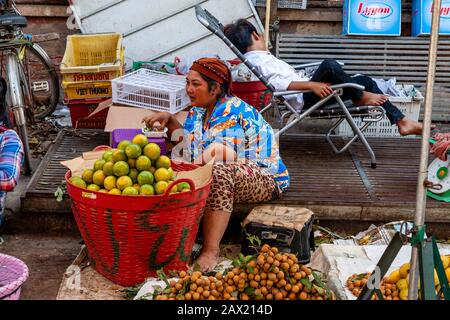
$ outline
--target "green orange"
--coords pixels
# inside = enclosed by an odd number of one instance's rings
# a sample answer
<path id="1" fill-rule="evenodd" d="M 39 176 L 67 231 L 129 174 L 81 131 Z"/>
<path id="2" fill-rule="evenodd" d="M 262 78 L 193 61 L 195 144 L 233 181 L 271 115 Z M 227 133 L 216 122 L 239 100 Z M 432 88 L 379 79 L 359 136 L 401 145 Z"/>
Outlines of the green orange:
<path id="1" fill-rule="evenodd" d="M 93 183 L 99 186 L 103 186 L 106 176 L 103 170 L 98 170 L 94 172 L 93 177 Z"/>
<path id="2" fill-rule="evenodd" d="M 161 150 L 158 144 L 152 143 L 150 143 L 145 146 L 143 151 L 144 155 L 145 155 L 153 161 L 157 160 L 160 156 Z"/>
<path id="3" fill-rule="evenodd" d="M 106 161 L 106 162 L 111 161 L 113 152 L 113 150 L 108 150 L 104 152 L 102 158 L 102 159 Z"/>
<path id="4" fill-rule="evenodd" d="M 117 178 L 114 176 L 109 176 L 105 178 L 104 183 L 104 188 L 109 191 L 115 188 L 116 188 L 116 186 Z"/>
<path id="5" fill-rule="evenodd" d="M 114 162 L 110 161 L 108 161 L 108 163 L 107 161 L 103 167 L 103 170 L 106 176 L 110 176 L 114 175 L 113 168 L 114 166 Z"/>
<path id="6" fill-rule="evenodd" d="M 180 182 L 182 183 L 177 184 L 177 188 L 178 192 L 182 192 L 183 190 L 187 190 L 189 191 L 191 187 L 190 187 L 189 183 L 185 182 Z"/>
<path id="7" fill-rule="evenodd" d="M 142 154 L 142 150 L 140 146 L 137 144 L 131 143 L 133 144 L 129 144 L 125 149 L 126 156 L 130 159 L 137 159 Z"/>
<path id="8" fill-rule="evenodd" d="M 132 143 L 135 144 L 139 145 L 142 149 L 143 148 L 150 142 L 148 142 L 148 138 L 144 135 L 142 134 L 138 134 L 133 138 Z"/>
<path id="9" fill-rule="evenodd" d="M 113 152 L 112 159 L 114 162 L 123 161 L 127 161 L 127 157 L 125 153 L 126 152 L 120 149 L 118 149 Z"/>
<path id="10" fill-rule="evenodd" d="M 155 193 L 159 195 L 164 193 L 168 186 L 168 182 L 164 181 L 160 181 L 155 184 Z"/>
<path id="11" fill-rule="evenodd" d="M 136 160 L 137 159 L 128 159 L 127 163 L 128 162 L 130 168 L 135 168 Z"/>
<path id="12" fill-rule="evenodd" d="M 137 190 L 133 187 L 129 187 L 125 188 L 122 192 L 122 195 L 128 195 L 135 196 L 139 195 L 139 191 Z"/>
<path id="13" fill-rule="evenodd" d="M 128 163 L 124 161 L 119 161 L 114 164 L 113 169 L 114 175 L 116 175 L 118 177 L 127 176 L 130 171 Z"/>
<path id="14" fill-rule="evenodd" d="M 137 183 L 138 180 L 137 179 L 139 173 L 137 169 L 133 168 L 131 168 L 129 173 L 128 176 L 132 179 L 133 183 Z"/>
<path id="15" fill-rule="evenodd" d="M 71 181 L 71 183 L 78 187 L 86 189 L 87 187 L 87 186 L 86 182 L 79 177 L 72 177 L 70 181 Z"/>
<path id="16" fill-rule="evenodd" d="M 88 184 L 92 184 L 93 182 L 93 175 L 94 171 L 90 169 L 87 169 L 83 171 L 81 178 Z"/>
<path id="17" fill-rule="evenodd" d="M 165 156 L 160 156 L 156 161 L 156 168 L 165 168 L 167 169 L 171 167 L 171 161 L 169 157 Z"/>
<path id="18" fill-rule="evenodd" d="M 129 140 L 123 140 L 118 144 L 117 149 L 119 149 L 125 151 L 125 149 L 130 143 L 131 145 L 131 141 Z"/>
<path id="19" fill-rule="evenodd" d="M 99 191 L 101 189 L 100 186 L 99 186 L 95 184 L 90 184 L 87 188 L 88 190 L 95 191 Z"/>
<path id="20" fill-rule="evenodd" d="M 120 195 L 122 194 L 121 190 L 117 188 L 115 188 L 109 191 L 109 194 Z"/>
<path id="21" fill-rule="evenodd" d="M 140 171 L 149 170 L 151 167 L 151 161 L 148 157 L 144 155 L 137 158 L 136 163 L 136 169 Z"/>
<path id="22" fill-rule="evenodd" d="M 137 180 L 138 182 L 141 186 L 147 184 L 153 184 L 154 182 L 154 177 L 152 173 L 148 171 L 141 171 L 137 177 Z"/>
<path id="23" fill-rule="evenodd" d="M 169 181 L 171 177 L 170 173 L 169 172 L 166 168 L 160 168 L 156 170 L 154 176 L 156 181 Z"/>
<path id="24" fill-rule="evenodd" d="M 121 177 L 117 179 L 116 184 L 117 188 L 122 191 L 126 188 L 134 186 L 133 185 L 133 183 L 130 177 L 126 176 L 121 176 Z"/>
<path id="25" fill-rule="evenodd" d="M 106 162 L 105 160 L 97 160 L 94 164 L 93 170 L 94 172 L 99 170 L 103 170 L 103 167 Z"/>
<path id="26" fill-rule="evenodd" d="M 152 185 L 148 184 L 143 184 L 145 185 L 141 185 L 140 192 L 141 195 L 154 195 L 155 193 L 154 187 Z"/>

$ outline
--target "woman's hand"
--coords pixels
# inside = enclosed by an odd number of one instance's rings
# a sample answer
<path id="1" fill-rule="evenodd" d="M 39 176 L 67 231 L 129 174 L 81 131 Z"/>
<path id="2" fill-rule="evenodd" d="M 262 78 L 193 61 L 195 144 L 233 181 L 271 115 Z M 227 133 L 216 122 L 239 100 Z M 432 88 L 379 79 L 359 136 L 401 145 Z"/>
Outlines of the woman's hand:
<path id="1" fill-rule="evenodd" d="M 333 89 L 329 86 L 332 84 L 328 83 L 316 82 L 311 81 L 310 84 L 310 90 L 312 90 L 314 94 L 320 97 L 320 98 L 324 98 L 333 93 Z"/>
<path id="2" fill-rule="evenodd" d="M 154 113 L 150 115 L 143 118 L 142 122 L 144 122 L 148 128 L 152 128 L 155 127 L 161 130 L 167 127 L 170 121 L 172 116 L 170 113 L 166 112 L 154 112 Z M 155 126 L 155 123 L 159 123 L 159 126 Z"/>

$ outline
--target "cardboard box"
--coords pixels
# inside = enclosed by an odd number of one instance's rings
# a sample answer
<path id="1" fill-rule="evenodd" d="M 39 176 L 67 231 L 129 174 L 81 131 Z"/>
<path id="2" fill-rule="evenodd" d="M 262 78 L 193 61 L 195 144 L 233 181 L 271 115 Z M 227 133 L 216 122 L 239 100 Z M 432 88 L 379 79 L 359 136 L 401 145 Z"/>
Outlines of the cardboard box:
<path id="1" fill-rule="evenodd" d="M 131 107 L 122 105 L 113 104 L 111 99 L 109 99 L 99 104 L 99 106 L 88 116 L 90 117 L 108 108 L 108 114 L 106 119 L 106 123 L 104 131 L 112 133 L 113 130 L 118 129 L 140 129 L 145 128 L 145 124 L 142 121 L 143 118 L 151 114 L 157 112 L 155 111 L 149 110 L 135 107 Z M 182 111 L 174 115 L 179 122 L 183 125 L 188 113 L 187 111 L 186 111 Z"/>
<path id="2" fill-rule="evenodd" d="M 401 0 L 345 0 L 343 8 L 343 35 L 369 35 L 392 36 L 399 36 L 401 33 Z"/>
<path id="3" fill-rule="evenodd" d="M 431 0 L 413 0 L 412 5 L 412 36 L 429 35 L 431 31 L 432 17 L 432 13 L 433 9 L 432 5 L 433 1 Z M 450 0 L 442 0 L 441 9 L 439 35 L 450 35 Z"/>

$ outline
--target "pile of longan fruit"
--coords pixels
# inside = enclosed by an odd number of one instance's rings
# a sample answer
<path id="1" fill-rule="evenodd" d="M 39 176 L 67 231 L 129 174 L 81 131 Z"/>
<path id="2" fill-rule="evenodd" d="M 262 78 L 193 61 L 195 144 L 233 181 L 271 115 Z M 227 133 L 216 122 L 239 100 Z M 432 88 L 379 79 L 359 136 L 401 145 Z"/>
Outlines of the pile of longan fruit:
<path id="1" fill-rule="evenodd" d="M 222 273 L 217 273 L 213 276 L 207 276 L 198 271 L 182 271 L 178 273 L 178 280 L 171 280 L 169 287 L 154 295 L 155 300 L 328 300 L 335 299 L 334 293 L 323 286 L 316 284 L 311 269 L 298 263 L 296 255 L 288 253 L 282 253 L 275 247 L 265 244 L 257 255 L 244 257 L 242 264 Z"/>
<path id="2" fill-rule="evenodd" d="M 364 286 L 367 282 L 369 278 L 371 273 L 364 274 L 354 274 L 350 276 L 347 280 L 346 284 L 347 288 L 351 291 L 354 296 L 358 297 L 360 294 Z M 394 284 L 388 283 L 384 278 L 380 284 L 380 290 L 382 294 L 384 300 L 400 300 L 400 291 L 398 287 Z M 378 300 L 378 296 L 374 293 L 370 300 Z"/>

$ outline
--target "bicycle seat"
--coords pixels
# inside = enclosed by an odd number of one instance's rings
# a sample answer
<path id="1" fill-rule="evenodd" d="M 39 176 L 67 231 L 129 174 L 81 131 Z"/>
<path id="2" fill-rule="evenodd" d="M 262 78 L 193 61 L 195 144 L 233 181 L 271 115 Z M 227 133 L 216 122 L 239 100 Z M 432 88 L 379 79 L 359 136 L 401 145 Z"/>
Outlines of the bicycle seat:
<path id="1" fill-rule="evenodd" d="M 12 27 L 26 27 L 27 25 L 27 18 L 23 16 L 17 15 L 5 14 L 7 15 L 0 15 L 0 26 L 5 27 L 9 26 Z"/>

